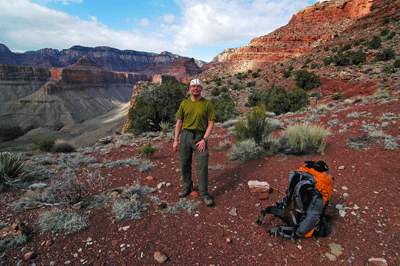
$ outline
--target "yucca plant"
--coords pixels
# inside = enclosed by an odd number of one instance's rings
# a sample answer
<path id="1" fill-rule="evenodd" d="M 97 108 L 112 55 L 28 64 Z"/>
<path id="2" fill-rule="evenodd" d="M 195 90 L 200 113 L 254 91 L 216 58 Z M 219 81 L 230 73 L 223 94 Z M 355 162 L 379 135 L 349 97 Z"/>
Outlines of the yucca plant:
<path id="1" fill-rule="evenodd" d="M 0 186 L 11 186 L 17 182 L 22 181 L 26 175 L 26 171 L 22 161 L 20 157 L 12 154 L 8 152 L 2 152 L 4 153 L 0 153 Z"/>

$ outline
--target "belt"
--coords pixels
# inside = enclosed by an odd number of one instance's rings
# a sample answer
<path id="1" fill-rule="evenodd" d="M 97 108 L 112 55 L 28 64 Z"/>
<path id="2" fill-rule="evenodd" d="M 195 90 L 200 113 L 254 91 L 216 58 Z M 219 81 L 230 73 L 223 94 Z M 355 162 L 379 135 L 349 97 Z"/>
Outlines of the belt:
<path id="1" fill-rule="evenodd" d="M 183 131 L 186 131 L 194 134 L 198 133 L 205 134 L 205 131 L 199 130 L 194 130 L 183 128 Z"/>

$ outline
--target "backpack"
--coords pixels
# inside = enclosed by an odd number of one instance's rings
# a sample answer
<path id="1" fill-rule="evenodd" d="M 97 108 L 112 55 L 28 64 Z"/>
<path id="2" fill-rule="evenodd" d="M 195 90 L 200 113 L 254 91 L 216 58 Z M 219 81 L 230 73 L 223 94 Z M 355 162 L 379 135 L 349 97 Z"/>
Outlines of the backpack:
<path id="1" fill-rule="evenodd" d="M 260 218 L 255 223 L 261 224 L 266 214 L 273 214 L 287 224 L 269 229 L 269 233 L 292 239 L 299 238 L 307 238 L 313 236 L 320 236 L 324 237 L 329 235 L 330 231 L 330 227 L 329 223 L 332 217 L 324 213 L 332 194 L 334 178 L 328 171 L 329 169 L 325 162 L 321 161 L 316 162 L 312 161 L 306 161 L 304 165 L 295 171 L 290 173 L 286 194 L 282 201 L 277 201 L 275 206 L 268 206 L 265 210 L 261 210 Z"/>

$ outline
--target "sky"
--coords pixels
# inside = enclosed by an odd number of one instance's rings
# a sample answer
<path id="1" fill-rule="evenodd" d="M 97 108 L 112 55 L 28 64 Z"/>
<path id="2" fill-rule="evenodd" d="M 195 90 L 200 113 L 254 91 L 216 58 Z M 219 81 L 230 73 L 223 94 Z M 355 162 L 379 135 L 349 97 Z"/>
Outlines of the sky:
<path id="1" fill-rule="evenodd" d="M 295 13 L 319 1 L 313 0 L 172 0 L 22 0 L 0 0 L 0 42 L 14 52 L 36 51 L 45 48 L 49 48 L 61 50 L 77 45 L 90 47 L 107 46 L 123 50 L 131 50 L 156 53 L 166 51 L 176 54 L 209 62 L 226 48 L 235 48 L 249 44 L 251 39 L 265 35 L 282 26 L 286 25 Z"/>

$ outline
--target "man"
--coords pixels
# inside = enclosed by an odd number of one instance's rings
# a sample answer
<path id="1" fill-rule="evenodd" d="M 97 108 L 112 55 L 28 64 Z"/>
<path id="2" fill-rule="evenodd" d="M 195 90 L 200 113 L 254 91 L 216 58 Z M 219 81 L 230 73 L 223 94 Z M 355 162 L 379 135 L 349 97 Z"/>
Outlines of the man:
<path id="1" fill-rule="evenodd" d="M 203 88 L 202 82 L 198 79 L 191 80 L 189 89 L 191 97 L 183 101 L 180 106 L 177 115 L 177 119 L 173 149 L 175 151 L 179 151 L 179 155 L 181 163 L 183 190 L 179 193 L 179 197 L 183 198 L 189 195 L 193 189 L 192 172 L 192 154 L 194 153 L 197 164 L 196 170 L 197 170 L 199 194 L 202 201 L 206 206 L 213 206 L 214 202 L 208 192 L 208 163 L 209 153 L 207 141 L 213 130 L 215 117 L 214 109 L 210 101 L 201 96 Z M 182 132 L 180 143 L 179 142 L 179 137 Z"/>

